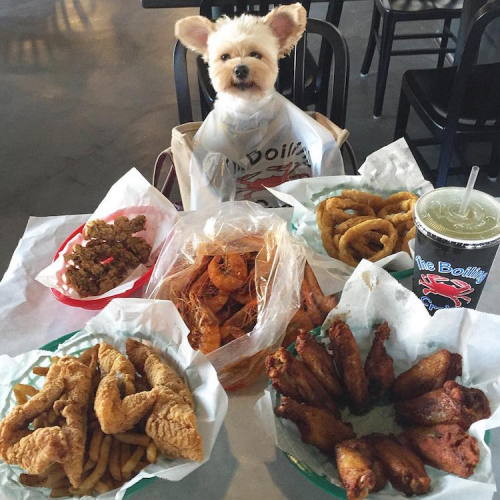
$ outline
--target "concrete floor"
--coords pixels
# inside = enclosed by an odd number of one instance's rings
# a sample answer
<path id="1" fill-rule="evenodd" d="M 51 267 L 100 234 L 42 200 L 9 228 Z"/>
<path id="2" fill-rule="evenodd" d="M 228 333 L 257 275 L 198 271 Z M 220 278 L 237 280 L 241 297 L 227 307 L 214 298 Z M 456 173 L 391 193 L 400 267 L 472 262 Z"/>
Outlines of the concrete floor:
<path id="1" fill-rule="evenodd" d="M 177 19 L 195 13 L 197 9 L 143 10 L 138 0 L 105 1 L 89 0 L 2 0 L 0 7 L 0 277 L 7 267 L 10 257 L 30 215 L 36 216 L 92 212 L 111 184 L 133 165 L 150 179 L 155 156 L 170 143 L 170 131 L 177 121 L 171 54 L 174 42 L 173 27 Z M 406 68 L 434 67 L 435 57 L 392 58 L 383 118 L 372 120 L 372 112 L 377 55 L 368 78 L 360 78 L 359 71 L 365 47 L 371 14 L 371 1 L 346 2 L 340 27 L 347 39 L 351 58 L 351 73 L 347 127 L 352 131 L 351 139 L 359 159 L 391 141 L 402 73 Z M 315 4 L 311 17 L 324 17 L 326 4 Z M 494 184 L 484 184 L 490 192 L 499 188 Z M 421 23 L 410 28 L 423 30 L 427 27 Z"/>

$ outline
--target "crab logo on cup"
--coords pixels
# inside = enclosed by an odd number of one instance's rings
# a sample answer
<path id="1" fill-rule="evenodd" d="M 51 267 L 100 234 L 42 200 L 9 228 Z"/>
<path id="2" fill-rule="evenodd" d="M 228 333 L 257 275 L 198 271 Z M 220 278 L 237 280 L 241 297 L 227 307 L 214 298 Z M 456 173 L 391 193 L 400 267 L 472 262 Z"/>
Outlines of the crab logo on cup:
<path id="1" fill-rule="evenodd" d="M 424 287 L 421 292 L 426 296 L 430 294 L 439 295 L 448 298 L 454 303 L 455 307 L 462 307 L 462 300 L 466 303 L 470 303 L 471 298 L 466 295 L 473 293 L 474 289 L 471 285 L 461 280 L 455 279 L 451 279 L 435 274 L 422 274 L 418 284 L 425 286 Z"/>

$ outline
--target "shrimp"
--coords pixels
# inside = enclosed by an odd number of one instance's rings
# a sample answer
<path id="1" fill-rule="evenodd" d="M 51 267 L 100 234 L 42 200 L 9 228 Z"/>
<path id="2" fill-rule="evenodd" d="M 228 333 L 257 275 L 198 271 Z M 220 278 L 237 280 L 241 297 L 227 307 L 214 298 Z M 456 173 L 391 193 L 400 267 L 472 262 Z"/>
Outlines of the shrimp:
<path id="1" fill-rule="evenodd" d="M 220 330 L 217 318 L 213 312 L 207 307 L 198 302 L 199 303 L 193 302 L 194 312 L 194 320 L 195 326 L 192 327 L 188 339 L 193 349 L 201 351 L 203 354 L 207 354 L 219 348 L 221 344 L 221 337 Z"/>
<path id="2" fill-rule="evenodd" d="M 237 327 L 245 331 L 249 331 L 252 330 L 256 323 L 257 319 L 258 306 L 256 297 L 246 304 L 237 312 L 227 320 L 225 321 L 223 326 Z"/>
<path id="3" fill-rule="evenodd" d="M 221 327 L 220 330 L 223 345 L 226 344 L 242 336 L 246 335 L 245 331 L 239 327 L 227 325 Z"/>
<path id="4" fill-rule="evenodd" d="M 205 271 L 196 281 L 191 287 L 189 291 L 189 295 L 192 300 L 198 299 L 201 303 L 205 305 L 215 313 L 222 309 L 228 300 L 229 296 L 228 294 L 223 292 L 212 284 L 208 275 L 208 271 Z"/>
<path id="5" fill-rule="evenodd" d="M 242 304 L 246 304 L 253 298 L 256 296 L 255 279 L 255 268 L 252 268 L 248 273 L 247 279 L 242 287 L 231 294 L 232 298 L 238 302 Z"/>
<path id="6" fill-rule="evenodd" d="M 299 309 L 292 318 L 287 328 L 286 333 L 281 345 L 286 348 L 293 342 L 295 342 L 296 338 L 299 334 L 304 332 L 308 332 L 314 328 L 313 323 L 306 311 Z"/>
<path id="7" fill-rule="evenodd" d="M 246 261 L 241 254 L 231 253 L 233 254 L 215 255 L 208 266 L 208 275 L 215 286 L 225 292 L 231 292 L 240 288 L 244 285 L 248 275 L 247 265 Z"/>

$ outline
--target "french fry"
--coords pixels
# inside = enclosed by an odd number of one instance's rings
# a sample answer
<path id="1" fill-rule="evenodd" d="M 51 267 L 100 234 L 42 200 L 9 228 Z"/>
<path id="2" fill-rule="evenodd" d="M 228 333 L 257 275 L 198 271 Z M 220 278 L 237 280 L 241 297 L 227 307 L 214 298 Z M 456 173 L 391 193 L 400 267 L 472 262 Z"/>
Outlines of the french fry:
<path id="1" fill-rule="evenodd" d="M 133 468 L 132 475 L 136 475 L 137 474 L 143 469 L 149 465 L 150 465 L 149 463 L 141 460 L 141 462 L 140 460 L 134 469 Z"/>
<path id="2" fill-rule="evenodd" d="M 47 416 L 47 424 L 48 426 L 53 425 L 56 421 L 58 417 L 54 410 L 52 408 L 48 411 Z"/>
<path id="3" fill-rule="evenodd" d="M 13 390 L 16 401 L 18 405 L 21 405 L 27 402 L 28 398 L 27 398 L 26 394 L 14 388 Z"/>
<path id="4" fill-rule="evenodd" d="M 152 440 L 147 447 L 146 452 L 146 456 L 149 463 L 155 463 L 157 459 L 158 450 L 154 442 Z"/>
<path id="5" fill-rule="evenodd" d="M 125 393 L 126 397 L 128 395 L 134 394 L 136 391 L 134 384 L 131 380 L 125 380 L 124 384 L 125 388 Z"/>
<path id="6" fill-rule="evenodd" d="M 145 448 L 149 445 L 150 439 L 149 437 L 143 434 L 136 433 L 130 432 L 124 432 L 126 433 L 120 433 L 114 434 L 115 438 L 124 443 L 141 446 Z"/>
<path id="7" fill-rule="evenodd" d="M 46 376 L 48 372 L 49 368 L 49 367 L 36 366 L 32 368 L 32 373 L 36 375 L 42 376 Z"/>
<path id="8" fill-rule="evenodd" d="M 122 468 L 123 466 L 130 457 L 131 453 L 130 445 L 127 443 L 121 442 L 121 449 L 120 464 Z"/>
<path id="9" fill-rule="evenodd" d="M 89 448 L 89 458 L 96 462 L 97 462 L 99 456 L 99 452 L 104 435 L 98 427 L 93 433 L 90 441 Z"/>
<path id="10" fill-rule="evenodd" d="M 122 468 L 122 477 L 128 478 L 141 459 L 145 451 L 144 447 L 138 446 L 127 461 Z"/>
<path id="11" fill-rule="evenodd" d="M 84 464 L 82 472 L 84 473 L 89 471 L 89 470 L 93 469 L 96 464 L 96 460 L 89 458 L 85 464 Z"/>
<path id="12" fill-rule="evenodd" d="M 102 479 L 95 484 L 94 489 L 98 494 L 104 493 L 111 490 L 115 488 L 115 486 L 109 481 Z"/>
<path id="13" fill-rule="evenodd" d="M 112 436 L 106 435 L 103 440 L 100 448 L 98 460 L 96 465 L 94 469 L 87 478 L 83 480 L 78 489 L 80 494 L 80 492 L 85 491 L 91 490 L 97 481 L 99 481 L 102 476 L 106 470 L 108 466 Z"/>
<path id="14" fill-rule="evenodd" d="M 59 498 L 63 497 L 70 496 L 70 491 L 67 489 L 69 488 L 53 488 L 51 491 L 50 498 Z"/>
<path id="15" fill-rule="evenodd" d="M 117 439 L 113 439 L 111 447 L 111 451 L 109 461 L 109 471 L 114 480 L 118 481 L 122 480 L 121 473 L 120 454 L 121 444 Z"/>
<path id="16" fill-rule="evenodd" d="M 30 385 L 26 384 L 16 384 L 14 387 L 14 391 L 17 391 L 22 393 L 28 396 L 32 396 L 36 395 L 39 391 L 34 387 Z"/>
<path id="17" fill-rule="evenodd" d="M 39 486 L 46 481 L 46 476 L 38 474 L 31 474 L 21 473 L 19 477 L 19 481 L 25 486 Z"/>

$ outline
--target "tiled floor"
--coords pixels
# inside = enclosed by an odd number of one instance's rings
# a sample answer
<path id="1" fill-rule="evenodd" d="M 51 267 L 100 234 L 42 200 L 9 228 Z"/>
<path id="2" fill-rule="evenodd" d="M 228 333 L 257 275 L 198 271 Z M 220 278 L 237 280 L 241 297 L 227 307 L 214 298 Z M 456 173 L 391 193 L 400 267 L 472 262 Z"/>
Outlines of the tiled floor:
<path id="1" fill-rule="evenodd" d="M 171 129 L 177 122 L 171 53 L 174 42 L 173 27 L 176 19 L 195 13 L 195 9 L 142 10 L 139 0 L 104 1 L 92 0 L 3 0 L 0 5 L 0 276 L 2 275 L 29 216 L 91 212 L 113 182 L 133 165 L 150 178 L 156 153 L 169 144 Z M 376 60 L 368 77 L 360 79 L 359 70 L 365 47 L 371 12 L 371 2 L 367 0 L 346 2 L 340 27 L 347 39 L 351 58 L 351 74 L 347 125 L 352 134 L 351 139 L 359 159 L 391 141 L 402 72 L 409 67 L 427 67 L 435 65 L 435 57 L 392 58 L 383 118 L 372 120 Z M 315 4 L 312 17 L 324 17 L 325 4 Z M 488 190 L 498 189 L 497 184 L 486 184 Z M 425 29 L 421 24 L 410 29 Z"/>

